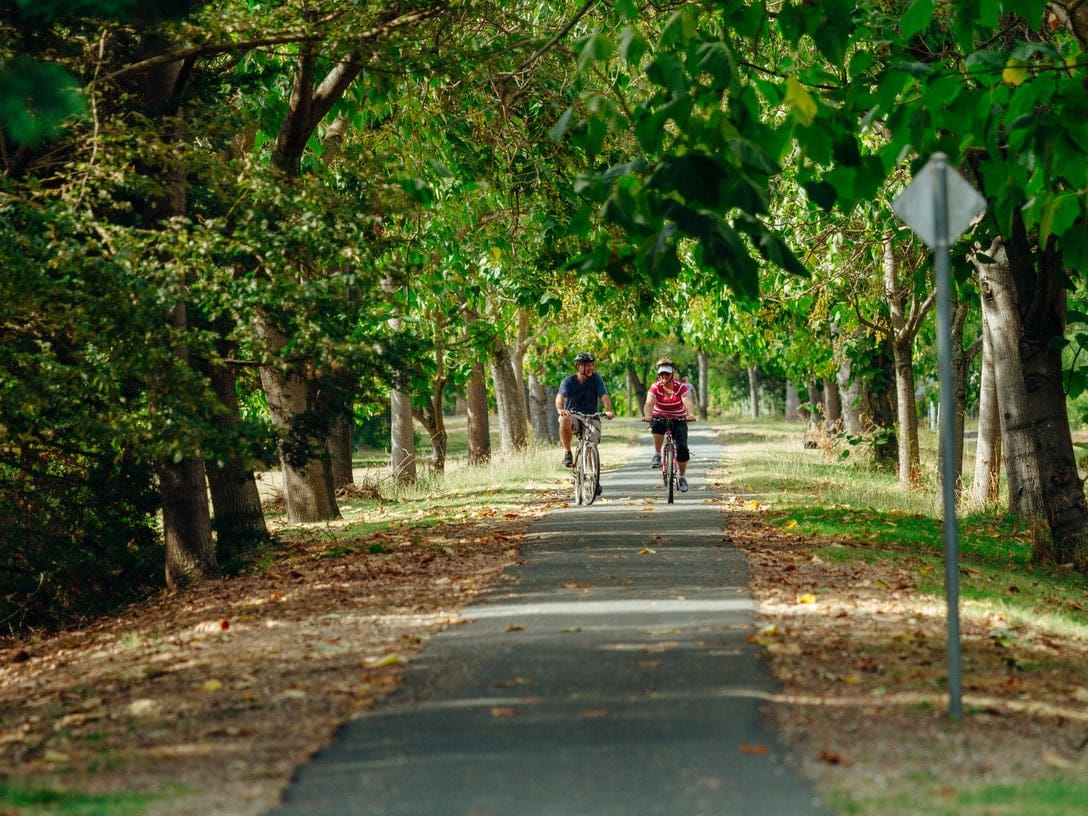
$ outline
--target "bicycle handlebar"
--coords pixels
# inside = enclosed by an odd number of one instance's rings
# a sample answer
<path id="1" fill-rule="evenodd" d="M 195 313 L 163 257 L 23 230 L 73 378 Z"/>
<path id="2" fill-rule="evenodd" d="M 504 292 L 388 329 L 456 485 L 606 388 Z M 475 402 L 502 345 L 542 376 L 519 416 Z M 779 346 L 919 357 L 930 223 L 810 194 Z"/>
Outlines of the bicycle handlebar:
<path id="1" fill-rule="evenodd" d="M 580 419 L 596 419 L 605 418 L 605 414 L 602 412 L 596 412 L 591 414 L 587 414 L 569 409 L 566 409 L 569 414 Z"/>

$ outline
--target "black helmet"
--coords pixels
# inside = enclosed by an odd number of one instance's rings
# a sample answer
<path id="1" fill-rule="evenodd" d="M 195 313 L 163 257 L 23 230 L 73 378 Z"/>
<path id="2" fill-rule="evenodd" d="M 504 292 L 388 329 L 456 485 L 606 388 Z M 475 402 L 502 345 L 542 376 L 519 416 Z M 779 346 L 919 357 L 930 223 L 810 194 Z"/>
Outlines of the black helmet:
<path id="1" fill-rule="evenodd" d="M 594 356 L 588 352 L 585 351 L 578 353 L 574 359 L 575 364 L 591 363 L 595 362 Z"/>

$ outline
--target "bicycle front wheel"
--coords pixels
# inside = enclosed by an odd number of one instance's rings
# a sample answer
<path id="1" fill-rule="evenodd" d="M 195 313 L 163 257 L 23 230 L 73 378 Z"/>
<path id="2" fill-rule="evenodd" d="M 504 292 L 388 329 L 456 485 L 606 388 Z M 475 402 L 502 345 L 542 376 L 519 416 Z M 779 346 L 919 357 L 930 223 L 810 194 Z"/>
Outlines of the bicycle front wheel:
<path id="1" fill-rule="evenodd" d="M 667 491 L 667 502 L 670 504 L 674 503 L 674 497 L 676 482 L 676 472 L 675 451 L 670 445 L 665 452 L 664 460 L 663 464 Z"/>
<path id="2" fill-rule="evenodd" d="M 580 506 L 583 502 L 583 483 L 584 479 L 582 463 L 583 461 L 582 450 L 578 449 L 574 459 L 574 466 L 572 470 L 573 496 L 574 502 Z"/>
<path id="3" fill-rule="evenodd" d="M 596 500 L 600 474 L 599 453 L 595 445 L 587 445 L 583 454 L 583 471 L 582 488 L 583 504 L 590 505 Z"/>

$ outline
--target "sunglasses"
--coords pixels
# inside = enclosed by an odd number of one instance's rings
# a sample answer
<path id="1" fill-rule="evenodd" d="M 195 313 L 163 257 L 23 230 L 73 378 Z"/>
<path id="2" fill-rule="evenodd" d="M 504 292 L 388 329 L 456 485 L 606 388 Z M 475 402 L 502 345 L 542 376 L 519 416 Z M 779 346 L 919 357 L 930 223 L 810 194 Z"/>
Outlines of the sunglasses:
<path id="1" fill-rule="evenodd" d="M 659 372 L 657 377 L 670 377 L 672 376 L 672 372 Z"/>

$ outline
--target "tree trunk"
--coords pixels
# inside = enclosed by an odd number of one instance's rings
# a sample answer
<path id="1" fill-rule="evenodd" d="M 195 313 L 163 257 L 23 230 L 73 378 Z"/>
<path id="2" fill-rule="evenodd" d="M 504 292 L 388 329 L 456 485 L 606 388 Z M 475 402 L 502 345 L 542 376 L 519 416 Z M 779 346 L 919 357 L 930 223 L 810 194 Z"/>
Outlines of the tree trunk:
<path id="1" fill-rule="evenodd" d="M 915 332 L 904 311 L 905 293 L 899 284 L 897 264 L 891 238 L 884 239 L 884 292 L 889 308 L 890 337 L 895 370 L 898 438 L 898 479 L 901 485 L 913 488 L 918 486 L 921 480 L 917 412 L 912 354 Z"/>
<path id="2" fill-rule="evenodd" d="M 808 418 L 814 429 L 818 427 L 820 423 L 823 400 L 816 380 L 809 380 L 806 384 L 807 394 Z"/>
<path id="3" fill-rule="evenodd" d="M 709 356 L 706 352 L 700 349 L 696 354 L 698 377 L 698 414 L 700 419 L 704 421 L 708 419 Z"/>
<path id="4" fill-rule="evenodd" d="M 840 401 L 843 407 L 843 431 L 849 436 L 855 436 L 861 434 L 863 430 L 861 413 L 862 397 L 860 380 L 853 376 L 850 361 L 843 361 L 836 373 L 836 381 L 840 396 Z"/>
<path id="5" fill-rule="evenodd" d="M 841 429 L 842 421 L 842 406 L 840 396 L 834 378 L 824 377 L 823 382 L 825 425 L 829 431 L 836 432 Z"/>
<path id="6" fill-rule="evenodd" d="M 951 369 L 954 414 L 951 420 L 951 428 L 953 436 L 953 468 L 957 498 L 962 494 L 962 484 L 964 449 L 964 429 L 966 410 L 966 387 L 967 373 L 973 354 L 964 348 L 964 325 L 968 312 L 967 305 L 957 301 L 952 304 L 951 325 L 950 329 L 952 358 Z M 943 473 L 943 449 L 938 455 L 938 481 Z M 942 493 L 938 489 L 937 496 Z"/>
<path id="7" fill-rule="evenodd" d="M 528 380 L 529 398 L 530 420 L 534 438 L 539 444 L 550 440 L 547 406 L 547 397 L 545 388 L 538 376 L 534 373 L 529 375 Z"/>
<path id="8" fill-rule="evenodd" d="M 800 407 L 800 397 L 795 380 L 787 379 L 786 384 L 785 407 L 785 415 L 784 417 L 787 422 L 799 422 L 803 420 Z"/>
<path id="9" fill-rule="evenodd" d="M 633 392 L 633 397 L 629 403 L 629 415 L 637 417 L 642 415 L 642 408 L 645 403 L 648 391 L 648 387 L 640 378 L 634 367 L 628 365 L 626 372 L 629 391 Z"/>
<path id="10" fill-rule="evenodd" d="M 495 337 L 489 358 L 495 394 L 500 436 L 500 448 L 506 452 L 524 450 L 528 445 L 528 423 L 524 396 L 515 375 L 511 357 L 507 344 L 501 337 Z"/>
<path id="11" fill-rule="evenodd" d="M 172 590 L 188 586 L 205 578 L 218 576 L 219 568 L 213 539 L 204 462 L 195 455 L 185 455 L 180 461 L 164 457 L 156 465 L 163 510 L 163 529 L 166 583 Z M 178 131 L 183 121 L 180 101 L 187 74 L 183 61 L 174 61 L 148 69 L 141 85 L 144 105 L 151 116 L 160 116 L 164 143 L 186 137 Z M 160 181 L 164 192 L 142 201 L 142 214 L 147 227 L 154 228 L 169 218 L 185 214 L 187 207 L 185 181 L 179 169 L 154 164 L 145 171 Z M 183 301 L 174 306 L 169 319 L 180 337 L 189 329 L 187 309 Z M 150 35 L 142 45 L 147 57 L 160 52 L 170 44 L 157 35 Z M 178 360 L 187 366 L 192 364 L 188 348 L 180 344 L 177 349 Z M 152 387 L 149 391 L 150 409 L 166 398 Z"/>
<path id="12" fill-rule="evenodd" d="M 759 388 L 758 367 L 754 365 L 750 365 L 747 370 L 748 376 L 751 416 L 754 419 L 759 418 L 760 414 Z"/>
<path id="13" fill-rule="evenodd" d="M 992 339 L 984 324 L 983 333 L 978 425 L 974 474 L 970 497 L 970 504 L 977 508 L 985 507 L 997 501 L 999 494 L 1000 471 L 1002 451 L 1001 438 L 1001 420 L 993 360 Z M 984 305 L 984 319 L 987 311 Z"/>
<path id="14" fill-rule="evenodd" d="M 229 456 L 219 463 L 206 463 L 206 472 L 213 510 L 213 523 L 217 541 L 217 548 L 221 563 L 228 564 L 270 539 L 253 470 L 237 456 Z M 220 422 L 233 430 L 240 425 L 240 410 L 234 370 L 225 364 L 218 363 L 206 365 L 206 372 L 224 409 Z"/>
<path id="15" fill-rule="evenodd" d="M 179 589 L 218 575 L 215 547 L 211 533 L 210 513 L 205 482 L 204 462 L 195 457 L 187 457 L 178 463 L 160 461 L 156 468 L 163 500 L 163 524 L 166 558 L 165 573 L 168 589 Z M 197 502 L 192 500 L 197 494 L 204 500 Z"/>
<path id="16" fill-rule="evenodd" d="M 1043 499 L 1051 534 L 1049 540 L 1036 536 L 1036 557 L 1042 560 L 1073 564 L 1078 570 L 1088 572 L 1088 503 L 1085 498 L 1083 481 L 1077 470 L 1062 380 L 1061 348 L 1064 343 L 1067 276 L 1060 257 L 1048 249 L 1035 250 L 1018 218 L 1014 223 L 1014 234 L 1005 244 L 1009 271 L 1014 281 L 1023 330 L 1020 357 L 1027 400 L 1027 416 L 1032 419 Z M 999 377 L 999 394 L 1003 394 Z"/>
<path id="17" fill-rule="evenodd" d="M 470 465 L 483 465 L 491 460 L 491 446 L 485 372 L 483 364 L 478 360 L 473 363 L 471 373 L 466 386 L 468 453 L 468 461 Z"/>
<path id="18" fill-rule="evenodd" d="M 289 521 L 299 523 L 322 521 L 340 518 L 334 490 L 331 464 L 327 450 L 327 429 L 318 436 L 311 425 L 321 410 L 314 380 L 296 367 L 262 366 L 260 374 L 272 424 L 279 434 L 279 455 L 284 483 L 284 494 Z M 277 355 L 287 344 L 287 339 L 260 314 L 256 320 L 258 331 L 270 352 Z"/>
<path id="19" fill-rule="evenodd" d="M 327 443 L 330 459 L 330 466 L 332 474 L 333 486 L 335 491 L 351 487 L 354 483 L 353 451 L 353 418 L 349 409 L 342 409 L 335 412 L 331 418 Z"/>
<path id="20" fill-rule="evenodd" d="M 990 345 L 995 386 L 998 398 L 1003 457 L 1008 481 L 1010 512 L 1029 519 L 1045 517 L 1039 459 L 1019 349 L 1022 330 L 1016 304 L 1016 294 L 1005 249 L 998 240 L 988 251 L 994 263 L 979 266 L 984 333 Z"/>
<path id="21" fill-rule="evenodd" d="M 413 419 L 410 397 L 402 392 L 393 389 L 390 396 L 391 424 L 391 456 L 390 465 L 394 480 L 400 484 L 415 484 L 417 480 L 416 458 Z"/>

